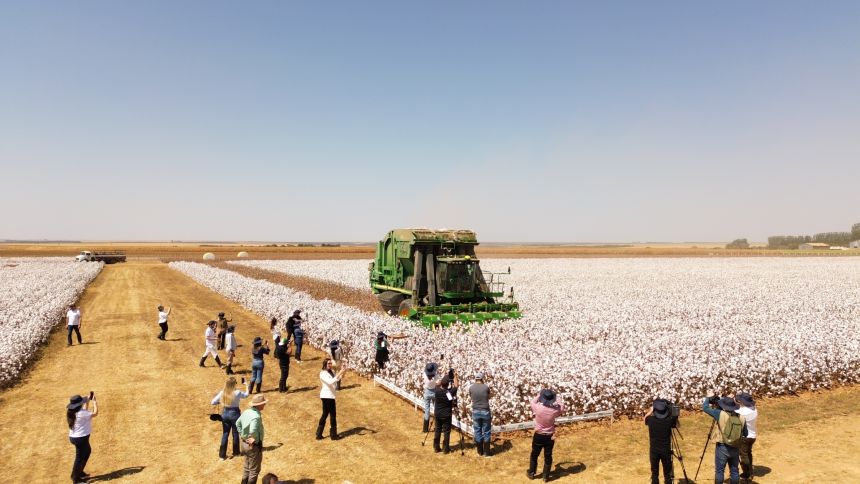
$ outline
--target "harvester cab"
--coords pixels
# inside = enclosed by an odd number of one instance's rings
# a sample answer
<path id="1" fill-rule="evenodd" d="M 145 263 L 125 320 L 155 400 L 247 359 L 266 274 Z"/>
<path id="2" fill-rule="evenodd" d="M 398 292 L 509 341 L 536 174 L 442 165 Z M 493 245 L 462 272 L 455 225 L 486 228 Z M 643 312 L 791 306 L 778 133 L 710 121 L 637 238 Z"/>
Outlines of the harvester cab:
<path id="1" fill-rule="evenodd" d="M 457 321 L 470 323 L 521 317 L 518 304 L 512 299 L 512 288 L 510 300 L 503 302 L 504 290 L 503 273 L 483 272 L 475 253 L 475 247 L 478 243 L 474 231 L 462 230 L 397 229 L 390 232 L 378 243 L 375 260 L 369 266 L 371 288 L 385 311 L 418 321 L 428 326 L 447 325 Z"/>

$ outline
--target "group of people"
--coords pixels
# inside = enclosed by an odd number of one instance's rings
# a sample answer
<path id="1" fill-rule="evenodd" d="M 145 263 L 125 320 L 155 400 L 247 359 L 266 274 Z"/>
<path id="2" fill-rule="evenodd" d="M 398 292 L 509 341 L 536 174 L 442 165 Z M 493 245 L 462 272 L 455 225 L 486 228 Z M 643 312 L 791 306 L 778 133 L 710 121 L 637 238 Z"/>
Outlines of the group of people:
<path id="1" fill-rule="evenodd" d="M 724 483 L 726 465 L 729 466 L 730 484 L 738 484 L 742 479 L 747 481 L 752 478 L 753 466 L 753 458 L 752 449 L 757 437 L 757 420 L 758 414 L 754 399 L 749 393 L 739 392 L 733 398 L 729 396 L 705 398 L 702 408 L 714 421 L 708 436 L 708 442 L 714 435 L 715 445 L 715 484 Z M 672 404 L 664 399 L 656 399 L 643 420 L 649 429 L 649 455 L 652 484 L 659 484 L 659 468 L 662 463 L 664 482 L 668 484 L 674 483 L 672 438 L 674 429 L 680 426 L 677 413 L 672 411 Z M 676 459 L 682 457 L 675 454 Z"/>

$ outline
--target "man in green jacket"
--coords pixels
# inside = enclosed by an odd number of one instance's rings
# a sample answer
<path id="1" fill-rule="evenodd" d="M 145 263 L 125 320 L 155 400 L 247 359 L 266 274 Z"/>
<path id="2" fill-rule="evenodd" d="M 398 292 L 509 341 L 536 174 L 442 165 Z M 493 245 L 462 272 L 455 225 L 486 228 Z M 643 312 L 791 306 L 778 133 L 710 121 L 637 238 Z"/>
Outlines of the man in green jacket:
<path id="1" fill-rule="evenodd" d="M 252 405 L 242 413 L 236 423 L 242 444 L 242 449 L 245 456 L 242 479 L 242 484 L 256 484 L 259 473 L 260 474 L 262 463 L 262 450 L 264 435 L 264 428 L 261 413 L 267 403 L 267 399 L 262 395 L 256 395 L 250 405 Z"/>

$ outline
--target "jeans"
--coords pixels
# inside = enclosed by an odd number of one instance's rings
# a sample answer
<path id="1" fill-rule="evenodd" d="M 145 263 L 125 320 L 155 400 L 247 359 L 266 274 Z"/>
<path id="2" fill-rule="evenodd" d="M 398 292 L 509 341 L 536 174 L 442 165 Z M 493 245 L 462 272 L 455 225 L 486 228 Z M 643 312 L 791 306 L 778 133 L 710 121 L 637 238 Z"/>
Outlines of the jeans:
<path id="1" fill-rule="evenodd" d="M 223 431 L 219 451 L 219 457 L 226 458 L 226 454 L 229 437 L 232 432 L 233 441 L 232 453 L 235 457 L 240 454 L 239 436 L 236 423 L 240 415 L 240 411 L 238 407 L 226 407 L 222 413 L 222 429 Z"/>
<path id="2" fill-rule="evenodd" d="M 452 416 L 443 417 L 436 416 L 436 418 L 433 444 L 434 446 L 434 450 L 440 450 L 440 436 L 443 436 L 442 441 L 442 445 L 445 451 L 450 451 L 450 445 L 449 447 L 452 420 Z"/>
<path id="3" fill-rule="evenodd" d="M 752 477 L 753 467 L 752 447 L 756 440 L 755 438 L 750 439 L 748 438 L 742 437 L 739 447 L 739 458 L 741 470 L 740 477 L 747 479 Z"/>
<path id="4" fill-rule="evenodd" d="M 473 429 L 476 443 L 485 442 L 490 442 L 491 426 L 491 414 L 489 410 L 473 410 L 472 414 L 473 424 Z"/>
<path id="5" fill-rule="evenodd" d="M 651 484 L 659 484 L 659 466 L 662 462 L 663 468 L 664 482 L 667 484 L 673 484 L 673 466 L 671 452 L 670 448 L 660 449 L 651 448 L 649 453 L 651 469 Z"/>
<path id="6" fill-rule="evenodd" d="M 429 421 L 430 417 L 430 410 L 435 398 L 435 394 L 434 390 L 424 388 L 424 420 Z"/>
<path id="7" fill-rule="evenodd" d="M 263 373 L 264 363 L 262 359 L 253 359 L 251 367 L 252 371 L 250 382 L 262 383 L 262 377 Z"/>
<path id="8" fill-rule="evenodd" d="M 295 356 L 294 356 L 297 361 L 301 361 L 301 354 L 303 342 L 303 332 L 294 332 L 295 350 Z"/>
<path id="9" fill-rule="evenodd" d="M 163 340 L 165 337 L 168 330 L 168 323 L 164 322 L 165 323 L 159 323 L 160 329 L 161 327 L 161 332 L 158 337 L 158 338 Z"/>
<path id="10" fill-rule="evenodd" d="M 68 327 L 67 325 L 68 332 L 67 339 L 68 345 L 72 345 L 72 332 L 74 331 L 75 332 L 77 336 L 77 340 L 79 344 L 82 344 L 81 334 L 78 325 L 69 325 Z"/>
<path id="11" fill-rule="evenodd" d="M 70 437 L 69 440 L 75 447 L 75 458 L 72 471 L 71 478 L 73 482 L 77 482 L 81 479 L 81 475 L 84 471 L 86 465 L 91 453 L 91 447 L 89 441 L 89 435 L 82 437 Z"/>
<path id="12" fill-rule="evenodd" d="M 289 364 L 280 364 L 279 392 L 286 392 L 287 388 L 286 382 L 289 374 Z"/>
<path id="13" fill-rule="evenodd" d="M 330 416 L 330 428 L 332 429 L 332 433 L 336 432 L 337 427 L 336 406 L 336 400 L 328 398 L 321 398 L 322 404 L 322 415 L 319 421 L 319 427 L 324 427 L 327 417 Z"/>
<path id="14" fill-rule="evenodd" d="M 724 471 L 727 463 L 730 471 L 730 482 L 734 484 L 739 482 L 739 451 L 737 447 L 733 447 L 718 443 L 715 450 L 715 484 L 722 484 L 724 481 Z"/>
<path id="15" fill-rule="evenodd" d="M 532 450 L 530 456 L 530 460 L 528 472 L 531 474 L 535 474 L 537 467 L 537 460 L 542 450 L 544 453 L 544 466 L 543 470 L 544 476 L 548 476 L 552 463 L 552 452 L 554 445 L 554 441 L 550 435 L 535 433 L 533 437 L 532 446 Z"/>

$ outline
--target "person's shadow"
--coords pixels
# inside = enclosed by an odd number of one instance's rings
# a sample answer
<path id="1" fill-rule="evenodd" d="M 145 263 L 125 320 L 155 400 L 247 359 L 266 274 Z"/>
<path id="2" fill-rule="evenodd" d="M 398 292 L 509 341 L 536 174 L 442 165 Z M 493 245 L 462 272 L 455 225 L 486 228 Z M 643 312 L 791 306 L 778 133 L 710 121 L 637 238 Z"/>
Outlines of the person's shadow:
<path id="1" fill-rule="evenodd" d="M 315 479 L 309 478 L 301 478 L 297 480 L 282 480 L 278 481 L 278 484 L 313 484 L 316 482 Z"/>
<path id="2" fill-rule="evenodd" d="M 132 475 L 142 472 L 145 466 L 134 466 L 113 471 L 105 474 L 90 476 L 87 480 L 87 482 L 96 482 L 113 480 Z"/>
<path id="3" fill-rule="evenodd" d="M 503 440 L 501 445 L 494 445 L 491 441 L 490 446 L 490 450 L 491 456 L 494 455 L 501 454 L 507 452 L 511 450 L 513 446 L 511 440 Z"/>
<path id="4" fill-rule="evenodd" d="M 354 435 L 366 435 L 366 433 L 370 433 L 374 434 L 378 431 L 361 426 L 357 427 L 354 427 L 338 434 L 340 438 L 345 438 Z"/>
<path id="5" fill-rule="evenodd" d="M 268 452 L 274 451 L 283 446 L 283 443 L 279 442 L 277 444 L 263 447 L 262 450 Z"/>
<path id="6" fill-rule="evenodd" d="M 317 388 L 316 386 L 305 386 L 307 387 L 296 388 L 292 388 L 287 391 L 288 394 L 295 393 L 305 392 L 313 390 Z"/>
<path id="7" fill-rule="evenodd" d="M 562 462 L 557 464 L 556 463 L 554 470 L 551 472 L 549 480 L 554 480 L 571 475 L 583 472 L 586 468 L 585 464 L 581 462 L 576 463 L 570 462 Z"/>
<path id="8" fill-rule="evenodd" d="M 353 384 L 340 387 L 339 390 L 346 390 L 361 387 L 361 384 L 355 383 Z"/>
<path id="9" fill-rule="evenodd" d="M 753 468 L 752 475 L 755 477 L 760 477 L 765 476 L 770 473 L 771 473 L 772 469 L 766 466 L 754 465 Z"/>

